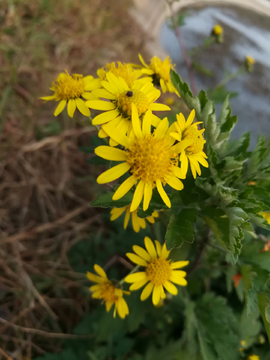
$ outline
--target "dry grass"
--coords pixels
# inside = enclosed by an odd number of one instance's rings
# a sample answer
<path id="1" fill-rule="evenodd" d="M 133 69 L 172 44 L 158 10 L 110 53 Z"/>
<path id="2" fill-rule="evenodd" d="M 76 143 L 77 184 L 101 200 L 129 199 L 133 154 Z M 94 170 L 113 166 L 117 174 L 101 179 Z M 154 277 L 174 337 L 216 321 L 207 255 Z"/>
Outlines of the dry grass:
<path id="1" fill-rule="evenodd" d="M 0 91 L 2 95 L 0 101 L 0 304 L 0 359 L 30 359 L 47 351 L 60 351 L 61 339 L 71 337 L 71 329 L 88 309 L 88 300 L 77 290 L 86 288 L 85 275 L 74 272 L 67 259 L 67 251 L 82 238 L 90 239 L 103 226 L 97 211 L 88 205 L 97 191 L 95 180 L 97 172 L 93 165 L 87 164 L 88 156 L 79 150 L 80 146 L 89 145 L 90 136 L 96 132 L 77 112 L 74 122 L 62 113 L 58 121 L 53 118 L 54 104 L 44 104 L 36 97 L 48 94 L 51 81 L 65 68 L 72 73 L 93 74 L 107 62 L 119 60 L 135 62 L 144 37 L 129 17 L 127 11 L 129 4 L 126 0 L 113 1 L 109 0 L 16 0 L 3 0 L 0 5 Z"/>

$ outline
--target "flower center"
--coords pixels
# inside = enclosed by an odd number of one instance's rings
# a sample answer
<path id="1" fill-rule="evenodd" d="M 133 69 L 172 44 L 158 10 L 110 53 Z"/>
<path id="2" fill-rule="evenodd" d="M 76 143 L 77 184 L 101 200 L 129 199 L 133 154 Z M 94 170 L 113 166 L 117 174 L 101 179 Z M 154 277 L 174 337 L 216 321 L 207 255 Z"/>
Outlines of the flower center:
<path id="1" fill-rule="evenodd" d="M 146 270 L 146 274 L 151 283 L 155 285 L 161 285 L 163 284 L 170 279 L 171 273 L 170 261 L 168 261 L 162 258 L 158 258 L 153 260 L 147 265 Z"/>
<path id="2" fill-rule="evenodd" d="M 204 143 L 206 142 L 203 137 L 201 133 L 197 128 L 197 126 L 191 126 L 185 130 L 183 139 L 189 139 L 193 140 L 193 144 L 188 147 L 187 147 L 186 151 L 191 154 L 196 154 L 200 153 L 203 149 Z"/>
<path id="3" fill-rule="evenodd" d="M 131 116 L 132 108 L 132 103 L 137 107 L 138 113 L 139 116 L 146 112 L 148 110 L 149 106 L 149 102 L 147 97 L 146 94 L 141 91 L 137 90 L 133 90 L 135 91 L 126 91 L 118 96 L 118 107 L 121 112 L 122 112 L 124 117 L 129 117 Z"/>
<path id="4" fill-rule="evenodd" d="M 170 80 L 170 76 L 171 62 L 169 58 L 167 58 L 163 61 L 162 62 L 159 58 L 154 56 L 151 60 L 150 64 L 150 68 L 163 79 L 163 80 L 168 81 Z"/>
<path id="5" fill-rule="evenodd" d="M 84 88 L 83 75 L 75 74 L 74 73 L 71 77 L 68 73 L 61 73 L 55 81 L 59 84 L 54 83 L 52 84 L 52 88 L 55 92 L 57 97 L 62 100 L 68 100 L 78 98 L 84 93 Z"/>
<path id="6" fill-rule="evenodd" d="M 118 298 L 115 293 L 115 289 L 114 285 L 111 284 L 111 282 L 107 282 L 109 283 L 104 283 L 102 286 L 100 297 L 101 298 L 105 300 L 105 302 L 111 302 L 115 303 L 118 299 Z"/>
<path id="7" fill-rule="evenodd" d="M 166 137 L 161 139 L 160 138 L 156 138 L 151 134 L 144 134 L 142 138 L 134 138 L 134 139 L 128 150 L 128 154 L 127 163 L 131 164 L 130 172 L 139 179 L 144 181 L 148 183 L 152 183 L 158 179 L 165 183 L 165 177 L 172 174 L 172 166 L 174 166 L 177 161 L 176 159 L 171 159 L 172 155 L 170 146 L 167 144 Z"/>

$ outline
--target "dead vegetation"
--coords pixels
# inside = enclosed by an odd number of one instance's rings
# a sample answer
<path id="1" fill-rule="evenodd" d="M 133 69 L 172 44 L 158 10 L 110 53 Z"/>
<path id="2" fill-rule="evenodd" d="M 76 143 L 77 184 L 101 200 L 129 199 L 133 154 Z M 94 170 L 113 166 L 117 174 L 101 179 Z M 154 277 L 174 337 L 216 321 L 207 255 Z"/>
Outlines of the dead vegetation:
<path id="1" fill-rule="evenodd" d="M 49 86 L 58 73 L 66 69 L 72 73 L 93 74 L 107 62 L 120 60 L 134 62 L 141 49 L 144 36 L 130 18 L 127 11 L 129 4 L 126 0 L 80 0 L 76 1 L 64 0 L 55 1 L 51 0 L 3 0 L 0 5 L 0 94 L 0 303 L 0 359 L 30 359 L 47 351 L 60 351 L 62 338 L 72 338 L 72 328 L 88 310 L 89 302 L 78 289 L 87 289 L 84 274 L 74 272 L 67 259 L 67 251 L 82 238 L 91 240 L 92 235 L 103 228 L 98 210 L 88 207 L 98 189 L 95 180 L 97 171 L 93 165 L 87 163 L 88 155 L 79 150 L 81 146 L 88 146 L 95 131 L 87 121 L 76 112 L 74 121 L 62 113 L 58 120 L 53 117 L 54 103 L 43 104 L 37 97 L 49 94 Z"/>

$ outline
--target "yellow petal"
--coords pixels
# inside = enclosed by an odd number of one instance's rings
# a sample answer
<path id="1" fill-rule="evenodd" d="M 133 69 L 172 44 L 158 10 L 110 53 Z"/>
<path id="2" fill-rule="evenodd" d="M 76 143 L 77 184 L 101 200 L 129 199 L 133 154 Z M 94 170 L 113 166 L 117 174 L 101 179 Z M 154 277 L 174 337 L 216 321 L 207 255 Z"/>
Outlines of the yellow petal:
<path id="1" fill-rule="evenodd" d="M 137 138 L 142 138 L 142 133 L 140 121 L 139 119 L 137 107 L 132 103 L 132 124 L 134 132 Z"/>
<path id="2" fill-rule="evenodd" d="M 82 99 L 78 98 L 76 98 L 75 101 L 76 101 L 76 105 L 79 111 L 84 115 L 88 117 L 90 116 L 90 112 L 89 108 L 85 105 L 85 103 Z"/>
<path id="3" fill-rule="evenodd" d="M 119 93 L 118 89 L 112 84 L 106 81 L 101 81 L 101 84 L 106 90 L 115 95 Z"/>
<path id="4" fill-rule="evenodd" d="M 40 97 L 39 99 L 41 99 L 45 101 L 55 100 L 56 98 L 56 96 L 55 95 L 51 95 L 51 96 Z"/>
<path id="5" fill-rule="evenodd" d="M 179 190 L 179 191 L 183 189 L 184 187 L 183 183 L 176 177 L 174 176 L 170 176 L 170 177 L 165 179 L 168 184 L 174 189 Z"/>
<path id="6" fill-rule="evenodd" d="M 109 160 L 116 161 L 125 161 L 127 158 L 127 153 L 124 151 L 120 149 L 109 147 L 111 146 L 98 146 L 94 151 L 96 154 L 102 158 Z"/>
<path id="7" fill-rule="evenodd" d="M 132 166 L 125 162 L 111 168 L 100 175 L 97 179 L 97 183 L 102 184 L 104 184 L 113 181 L 117 179 L 127 172 L 130 168 Z"/>
<path id="8" fill-rule="evenodd" d="M 165 259 L 167 259 L 168 255 L 169 257 L 170 251 L 168 251 L 166 247 L 166 243 L 164 243 L 162 247 L 160 258 L 161 257 Z"/>
<path id="9" fill-rule="evenodd" d="M 152 184 L 146 183 L 145 185 L 144 192 L 143 209 L 143 211 L 146 211 L 148 209 L 152 195 L 153 190 L 152 188 Z"/>
<path id="10" fill-rule="evenodd" d="M 164 118 L 159 124 L 156 129 L 154 135 L 155 138 L 163 138 L 167 131 L 169 126 L 169 122 L 168 122 L 167 118 Z"/>
<path id="11" fill-rule="evenodd" d="M 72 119 L 74 114 L 74 113 L 76 109 L 76 103 L 74 99 L 70 99 L 68 102 L 67 106 L 67 110 L 68 114 Z"/>
<path id="12" fill-rule="evenodd" d="M 114 110 L 102 113 L 96 116 L 95 117 L 92 122 L 93 125 L 100 125 L 108 122 L 116 118 L 120 115 L 118 110 L 116 109 Z M 87 105 L 87 102 L 86 103 Z"/>
<path id="13" fill-rule="evenodd" d="M 143 301 L 147 299 L 150 295 L 153 289 L 154 285 L 153 283 L 149 282 L 145 287 L 142 292 L 140 297 L 141 301 Z"/>
<path id="14" fill-rule="evenodd" d="M 143 266 L 147 266 L 147 262 L 143 259 L 137 255 L 136 255 L 132 253 L 127 253 L 126 255 L 130 260 L 136 264 Z"/>
<path id="15" fill-rule="evenodd" d="M 165 282 L 164 282 L 163 286 L 165 287 L 167 291 L 174 295 L 177 295 L 178 291 L 178 290 L 175 285 L 174 286 L 171 282 L 167 281 Z"/>
<path id="16" fill-rule="evenodd" d="M 125 207 L 123 208 L 113 208 L 110 213 L 111 213 L 111 217 L 110 220 L 113 221 L 120 217 L 123 213 L 123 211 L 124 213 L 126 209 Z"/>
<path id="17" fill-rule="evenodd" d="M 54 114 L 54 116 L 58 116 L 64 109 L 66 105 L 67 101 L 65 100 L 61 100 L 57 107 L 56 108 Z"/>
<path id="18" fill-rule="evenodd" d="M 111 123 L 109 123 L 105 125 L 104 124 L 103 128 L 106 133 L 115 141 L 125 147 L 128 148 L 129 144 L 129 140 L 127 136 L 121 131 L 114 126 L 111 125 Z"/>
<path id="19" fill-rule="evenodd" d="M 112 93 L 105 89 L 97 89 L 92 92 L 93 96 L 99 97 L 111 100 L 115 100 L 117 99 L 116 95 L 112 94 Z"/>
<path id="20" fill-rule="evenodd" d="M 189 127 L 192 123 L 195 117 L 195 110 L 193 109 L 190 114 L 188 118 L 186 123 L 186 127 Z"/>
<path id="21" fill-rule="evenodd" d="M 115 104 L 109 101 L 97 100 L 90 100 L 86 102 L 86 106 L 88 106 L 90 108 L 97 110 L 105 110 L 103 111 L 112 110 L 116 108 Z"/>
<path id="22" fill-rule="evenodd" d="M 176 166 L 175 166 L 172 168 L 173 172 L 173 173 L 177 178 L 184 179 L 186 178 L 186 172 L 180 168 Z"/>
<path id="23" fill-rule="evenodd" d="M 140 226 L 137 214 L 137 211 L 135 211 L 131 213 L 132 215 L 132 224 L 134 231 L 138 233 L 140 229 Z"/>
<path id="24" fill-rule="evenodd" d="M 146 273 L 144 272 L 139 272 L 129 275 L 125 278 L 125 282 L 130 283 L 139 282 L 143 280 L 147 279 Z"/>
<path id="25" fill-rule="evenodd" d="M 167 89 L 166 85 L 163 79 L 160 79 L 160 85 L 163 92 L 164 93 L 166 93 Z"/>
<path id="26" fill-rule="evenodd" d="M 123 228 L 126 229 L 130 218 L 130 210 L 128 206 L 126 212 L 126 213 L 124 221 Z"/>
<path id="27" fill-rule="evenodd" d="M 162 255 L 161 254 L 162 249 L 161 245 L 159 241 L 155 240 L 155 243 L 158 256 Z"/>
<path id="28" fill-rule="evenodd" d="M 86 81 L 85 85 L 84 86 L 84 90 L 86 91 L 90 91 L 96 89 L 100 87 L 100 79 L 95 79 L 91 81 Z"/>
<path id="29" fill-rule="evenodd" d="M 144 249 L 141 247 L 137 245 L 134 245 L 133 247 L 133 251 L 138 255 L 147 261 L 150 262 L 152 259 L 148 252 Z"/>
<path id="30" fill-rule="evenodd" d="M 145 62 L 142 56 L 140 55 L 142 54 L 138 54 L 138 56 L 142 64 L 147 68 L 149 68 L 149 67 Z"/>
<path id="31" fill-rule="evenodd" d="M 188 158 L 185 152 L 186 151 L 183 151 L 180 156 L 181 167 L 181 171 L 183 174 L 183 176 L 186 176 L 188 169 Z"/>
<path id="32" fill-rule="evenodd" d="M 142 132 L 145 134 L 150 134 L 151 132 L 151 128 L 152 114 L 151 110 L 147 110 L 143 119 L 142 128 Z"/>
<path id="33" fill-rule="evenodd" d="M 171 202 L 167 194 L 163 188 L 163 187 L 160 180 L 158 180 L 156 181 L 157 189 L 162 199 L 166 205 L 167 207 L 171 208 Z"/>
<path id="34" fill-rule="evenodd" d="M 133 196 L 133 199 L 131 204 L 130 211 L 132 212 L 136 210 L 140 204 L 143 197 L 145 184 L 144 181 L 141 180 L 137 186 Z"/>
<path id="35" fill-rule="evenodd" d="M 188 265 L 189 263 L 189 261 L 176 261 L 178 262 L 174 262 L 170 265 L 171 269 L 176 269 L 184 267 Z"/>
<path id="36" fill-rule="evenodd" d="M 186 286 L 187 284 L 187 282 L 185 278 L 181 277 L 179 278 L 173 275 L 171 275 L 170 280 L 175 283 L 181 286 Z"/>
<path id="37" fill-rule="evenodd" d="M 155 285 L 153 291 L 152 297 L 152 301 L 154 305 L 158 305 L 159 302 L 161 297 L 161 285 Z"/>
<path id="38" fill-rule="evenodd" d="M 99 265 L 95 264 L 94 266 L 94 270 L 95 270 L 97 274 L 106 279 L 107 279 L 107 276 L 105 272 Z"/>
<path id="39" fill-rule="evenodd" d="M 151 104 L 149 108 L 153 111 L 169 111 L 172 109 L 168 106 L 160 103 L 155 103 Z"/>
<path id="40" fill-rule="evenodd" d="M 142 281 L 135 282 L 130 286 L 129 290 L 132 291 L 137 290 L 144 286 L 148 281 L 148 279 L 146 276 L 145 279 L 141 280 Z"/>
<path id="41" fill-rule="evenodd" d="M 178 154 L 185 150 L 185 149 L 193 143 L 193 140 L 189 139 L 185 139 L 187 140 L 183 140 L 175 145 L 171 148 L 172 151 L 177 153 Z"/>
<path id="42" fill-rule="evenodd" d="M 117 89 L 118 93 L 121 93 L 125 91 L 125 89 L 122 85 L 118 78 L 112 73 L 107 71 L 106 76 L 110 84 L 112 85 Z"/>
<path id="43" fill-rule="evenodd" d="M 149 237 L 146 236 L 144 239 L 145 246 L 152 259 L 155 259 L 157 256 L 156 252 L 155 247 L 152 241 Z"/>
<path id="44" fill-rule="evenodd" d="M 89 100 L 93 100 L 97 98 L 98 97 L 92 94 L 94 93 L 85 92 L 81 95 L 84 99 Z"/>
<path id="45" fill-rule="evenodd" d="M 104 279 L 103 278 L 96 275 L 92 273 L 88 272 L 87 273 L 87 278 L 92 281 L 95 282 L 99 282 L 97 283 L 104 282 Z"/>
<path id="46" fill-rule="evenodd" d="M 136 177 L 132 175 L 123 182 L 118 188 L 112 198 L 113 200 L 117 200 L 123 197 L 132 187 L 137 181 Z"/>

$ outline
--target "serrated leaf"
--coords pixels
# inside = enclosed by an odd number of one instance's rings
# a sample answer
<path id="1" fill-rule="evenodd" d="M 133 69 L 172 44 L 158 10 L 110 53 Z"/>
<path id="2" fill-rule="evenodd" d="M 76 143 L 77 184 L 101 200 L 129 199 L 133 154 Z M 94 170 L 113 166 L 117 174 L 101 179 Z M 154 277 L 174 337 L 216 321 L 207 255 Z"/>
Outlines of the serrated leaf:
<path id="1" fill-rule="evenodd" d="M 194 224 L 196 221 L 196 214 L 197 214 L 195 209 L 184 209 L 177 215 L 171 215 L 170 221 L 166 231 L 165 238 L 167 249 L 169 250 L 175 247 L 179 247 L 185 242 L 192 243 L 194 240 Z"/>
<path id="2" fill-rule="evenodd" d="M 259 136 L 258 139 L 256 146 L 254 150 L 251 155 L 247 173 L 247 176 L 248 178 L 252 176 L 252 175 L 256 175 L 257 170 L 263 159 L 263 157 L 266 151 L 265 143 L 265 139 L 264 136 Z"/>

